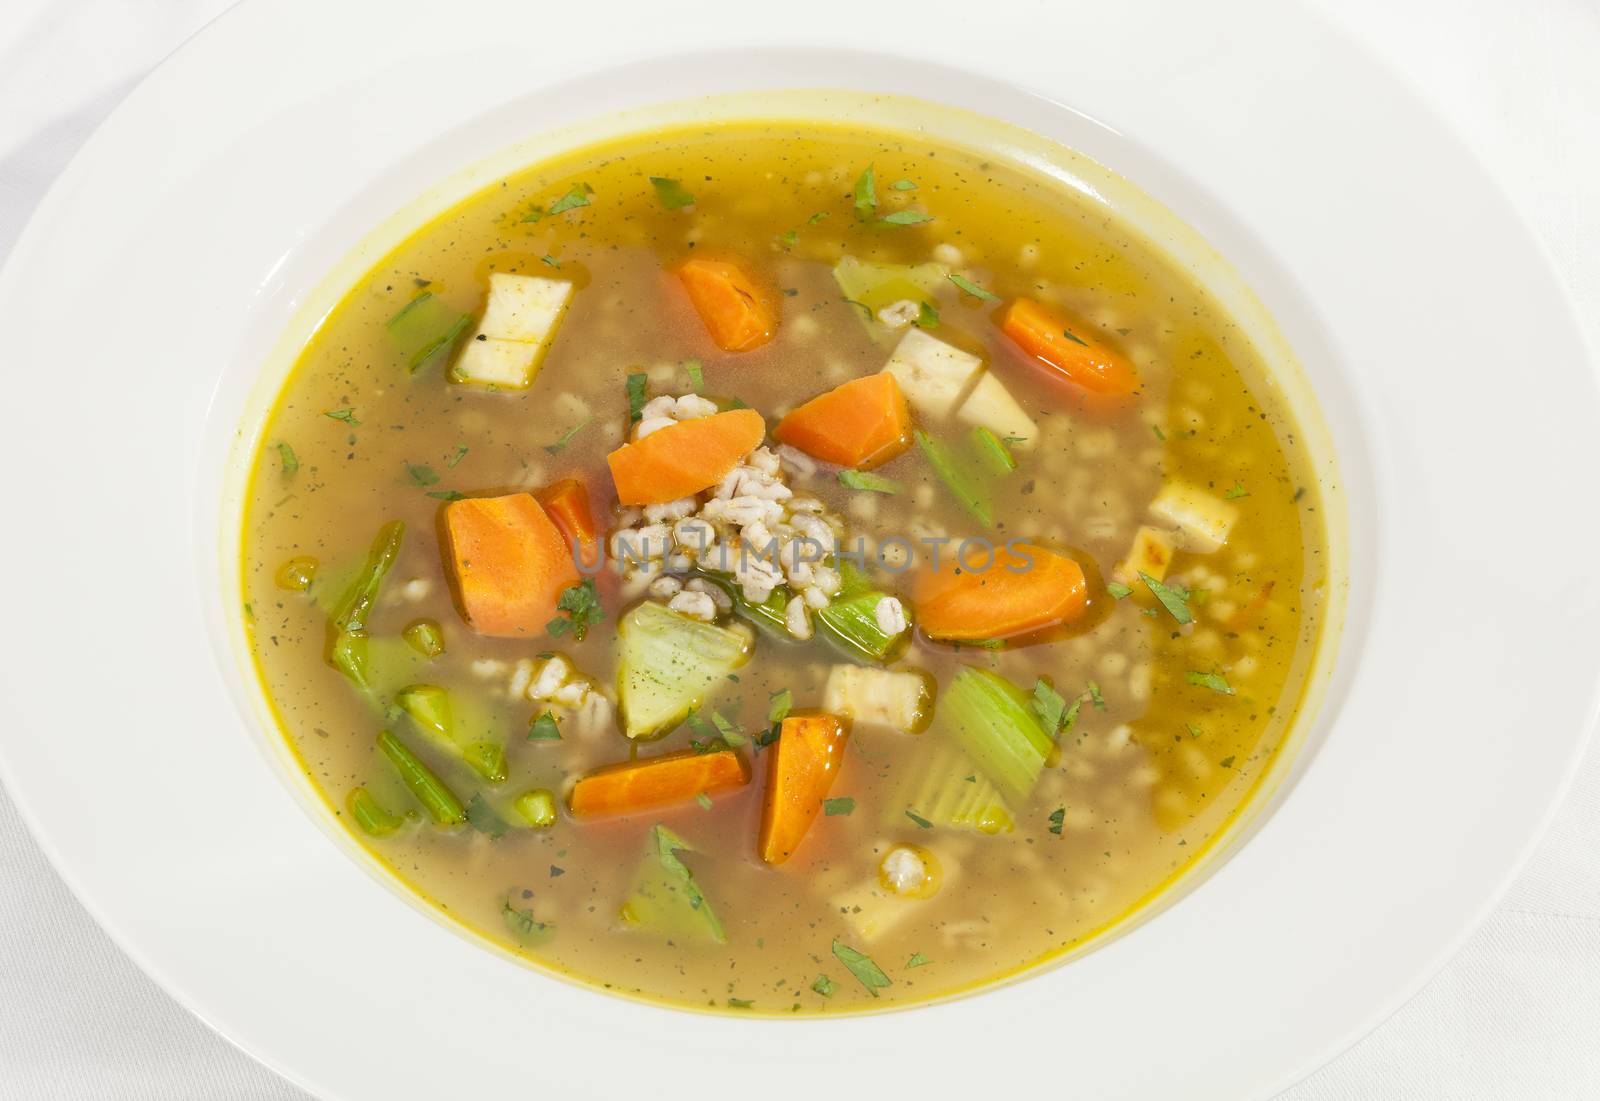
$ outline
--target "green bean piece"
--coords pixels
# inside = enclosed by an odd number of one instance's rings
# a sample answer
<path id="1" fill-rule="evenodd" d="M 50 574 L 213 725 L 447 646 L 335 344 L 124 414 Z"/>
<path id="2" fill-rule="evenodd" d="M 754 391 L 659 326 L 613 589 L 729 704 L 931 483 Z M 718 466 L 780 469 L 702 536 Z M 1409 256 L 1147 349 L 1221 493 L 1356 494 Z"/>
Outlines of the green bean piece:
<path id="1" fill-rule="evenodd" d="M 362 787 L 357 787 L 348 794 L 346 801 L 346 809 L 364 832 L 375 837 L 384 837 L 396 831 L 403 823 L 403 819 L 390 813 L 372 794 Z"/>
<path id="2" fill-rule="evenodd" d="M 430 659 L 438 656 L 444 652 L 445 646 L 441 626 L 433 619 L 419 619 L 406 626 L 401 635 L 416 652 Z"/>
<path id="3" fill-rule="evenodd" d="M 517 797 L 513 804 L 514 808 L 532 828 L 548 828 L 557 821 L 557 802 L 555 794 L 547 789 L 540 788 L 528 791 Z"/>
<path id="4" fill-rule="evenodd" d="M 453 825 L 464 821 L 466 816 L 465 808 L 457 797 L 432 770 L 394 735 L 387 730 L 380 733 L 377 742 L 379 749 L 392 763 L 409 789 L 438 825 Z"/>
<path id="5" fill-rule="evenodd" d="M 479 740 L 456 715 L 447 691 L 436 685 L 419 684 L 405 687 L 396 694 L 395 702 L 415 723 L 419 731 L 440 748 L 459 757 L 484 779 L 497 784 L 506 778 L 504 750 L 502 746 L 491 741 Z"/>
<path id="6" fill-rule="evenodd" d="M 917 430 L 913 436 L 924 457 L 953 497 L 985 528 L 992 528 L 994 524 L 992 505 L 988 494 L 971 468 L 954 449 L 923 431 Z"/>
<path id="7" fill-rule="evenodd" d="M 364 692 L 371 690 L 368 675 L 368 639 L 366 635 L 343 632 L 335 635 L 330 645 L 328 662 Z"/>
<path id="8" fill-rule="evenodd" d="M 350 589 L 336 607 L 332 622 L 333 635 L 365 632 L 367 617 L 376 600 L 384 578 L 398 555 L 404 532 L 404 522 L 392 521 L 381 528 L 369 551 L 364 567 Z"/>
<path id="9" fill-rule="evenodd" d="M 276 572 L 275 583 L 281 590 L 307 592 L 315 578 L 318 562 L 314 557 L 294 557 L 284 562 Z"/>

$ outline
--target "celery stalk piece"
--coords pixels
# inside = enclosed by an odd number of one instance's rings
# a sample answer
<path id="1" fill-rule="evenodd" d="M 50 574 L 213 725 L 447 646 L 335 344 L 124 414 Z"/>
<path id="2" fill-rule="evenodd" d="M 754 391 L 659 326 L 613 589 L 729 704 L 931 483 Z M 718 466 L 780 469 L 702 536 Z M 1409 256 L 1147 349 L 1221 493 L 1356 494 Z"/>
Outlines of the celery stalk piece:
<path id="1" fill-rule="evenodd" d="M 404 687 L 395 695 L 395 702 L 413 721 L 420 732 L 441 749 L 459 758 L 487 782 L 498 783 L 506 778 L 504 747 L 494 739 L 486 716 L 474 715 L 470 717 L 457 715 L 448 692 L 436 685 L 418 684 Z"/>
<path id="2" fill-rule="evenodd" d="M 991 502 L 976 474 L 955 450 L 921 430 L 916 430 L 915 439 L 924 457 L 945 486 L 966 511 L 985 528 L 993 527 L 994 522 Z"/>
<path id="3" fill-rule="evenodd" d="M 680 724 L 691 709 L 699 708 L 713 688 L 750 658 L 751 642 L 748 632 L 691 619 L 648 600 L 628 612 L 619 623 L 618 696 L 625 734 L 633 739 L 658 737 Z"/>
<path id="4" fill-rule="evenodd" d="M 381 837 L 391 834 L 403 824 L 403 819 L 391 813 L 369 792 L 363 787 L 358 787 L 350 791 L 346 799 L 346 809 L 361 829 L 370 836 Z"/>
<path id="5" fill-rule="evenodd" d="M 647 851 L 635 876 L 631 890 L 620 910 L 620 918 L 626 926 L 648 929 L 672 939 L 687 938 L 705 939 L 720 944 L 727 942 L 726 931 L 702 892 L 692 873 L 679 857 L 679 852 L 695 852 L 693 846 L 665 826 L 657 825 L 652 828 Z"/>
<path id="6" fill-rule="evenodd" d="M 464 805 L 436 774 L 392 733 L 386 730 L 380 733 L 377 743 L 379 749 L 394 767 L 407 787 L 439 825 L 453 825 L 464 821 L 467 815 Z"/>
<path id="7" fill-rule="evenodd" d="M 845 298 L 861 305 L 874 315 L 882 308 L 903 300 L 932 303 L 935 290 L 946 282 L 947 270 L 943 265 L 932 263 L 905 265 L 864 261 L 846 255 L 838 261 L 833 269 L 834 278 Z"/>
<path id="8" fill-rule="evenodd" d="M 900 789 L 899 798 L 882 809 L 886 824 L 897 827 L 904 824 L 904 810 L 909 809 L 940 826 L 973 829 L 989 835 L 1014 829 L 1013 815 L 998 790 L 960 748 L 948 742 L 934 744 L 928 753 L 919 758 L 912 780 Z"/>
<path id="9" fill-rule="evenodd" d="M 1012 810 L 1021 809 L 1040 774 L 1054 741 L 1035 718 L 1026 695 L 999 675 L 978 668 L 964 667 L 956 674 L 941 698 L 934 726 L 954 741 L 993 785 Z"/>

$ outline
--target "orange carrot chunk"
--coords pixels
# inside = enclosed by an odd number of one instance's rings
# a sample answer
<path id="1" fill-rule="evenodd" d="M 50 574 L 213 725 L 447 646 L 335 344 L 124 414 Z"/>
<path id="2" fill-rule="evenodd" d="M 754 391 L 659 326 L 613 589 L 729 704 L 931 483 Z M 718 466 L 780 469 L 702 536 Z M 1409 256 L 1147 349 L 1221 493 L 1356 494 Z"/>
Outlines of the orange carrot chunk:
<path id="1" fill-rule="evenodd" d="M 644 438 L 613 451 L 606 457 L 622 505 L 639 506 L 669 502 L 717 485 L 739 461 L 760 444 L 765 434 L 765 423 L 760 414 L 750 409 L 735 409 L 704 418 L 679 422 L 659 429 Z"/>
<path id="2" fill-rule="evenodd" d="M 697 257 L 681 264 L 675 271 L 715 344 L 725 352 L 748 352 L 768 342 L 776 332 L 778 316 L 769 298 L 741 268 L 734 263 Z"/>
<path id="3" fill-rule="evenodd" d="M 733 749 L 704 754 L 692 749 L 651 758 L 622 763 L 602 768 L 580 779 L 570 795 L 570 809 L 574 816 L 585 817 L 626 814 L 666 804 L 686 802 L 702 794 L 707 796 L 747 784 L 750 778 L 749 764 Z"/>
<path id="4" fill-rule="evenodd" d="M 560 532 L 538 502 L 526 492 L 497 497 L 461 499 L 447 504 L 444 511 L 445 563 L 462 616 L 477 633 L 497 637 L 534 638 L 544 634 L 563 590 L 579 582 L 579 574 Z"/>
<path id="5" fill-rule="evenodd" d="M 1127 396 L 1138 386 L 1137 375 L 1127 359 L 1094 338 L 1088 326 L 1073 323 L 1033 299 L 1017 298 L 1002 311 L 1000 323 L 1003 332 L 1030 358 L 1030 362 L 1047 381 L 1071 384 L 1095 394 L 1110 397 Z"/>
<path id="6" fill-rule="evenodd" d="M 1019 543 L 996 548 L 992 563 L 987 565 L 974 554 L 962 565 L 951 559 L 920 571 L 912 584 L 912 599 L 919 625 L 930 638 L 949 641 L 971 641 L 1008 638 L 1076 620 L 1087 607 L 1087 583 L 1081 567 L 1071 559 L 1037 545 Z"/>
<path id="7" fill-rule="evenodd" d="M 568 478 L 558 481 L 539 491 L 536 497 L 566 542 L 571 554 L 587 568 L 593 568 L 599 562 L 599 533 L 594 520 L 587 489 L 580 480 Z"/>
<path id="8" fill-rule="evenodd" d="M 858 469 L 872 469 L 902 454 L 911 444 L 911 418 L 906 399 L 893 375 L 880 373 L 849 381 L 814 398 L 785 415 L 773 432 L 776 439 L 823 461 Z"/>
<path id="9" fill-rule="evenodd" d="M 769 777 L 759 843 L 760 857 L 769 864 L 780 864 L 792 857 L 817 816 L 841 766 L 850 727 L 842 720 L 830 714 L 793 714 L 783 720 L 776 749 L 770 753 Z"/>

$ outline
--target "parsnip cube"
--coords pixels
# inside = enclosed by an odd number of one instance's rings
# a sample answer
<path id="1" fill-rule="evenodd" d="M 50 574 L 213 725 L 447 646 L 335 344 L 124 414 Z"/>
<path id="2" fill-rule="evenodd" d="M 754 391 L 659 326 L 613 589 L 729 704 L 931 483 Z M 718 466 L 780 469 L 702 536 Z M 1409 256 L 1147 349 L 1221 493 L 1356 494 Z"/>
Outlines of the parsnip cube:
<path id="1" fill-rule="evenodd" d="M 520 389 L 529 387 L 575 292 L 571 282 L 506 273 L 492 273 L 489 278 L 489 289 L 483 315 L 476 331 L 464 345 L 450 374 L 453 381 Z"/>
<path id="2" fill-rule="evenodd" d="M 1172 540 L 1162 530 L 1149 526 L 1141 526 L 1136 533 L 1127 556 L 1113 570 L 1114 578 L 1126 585 L 1133 586 L 1138 582 L 1140 573 L 1147 574 L 1159 581 L 1164 580 L 1174 552 Z"/>
<path id="3" fill-rule="evenodd" d="M 840 664 L 832 667 L 824 688 L 823 709 L 829 713 L 850 718 L 854 723 L 884 725 L 907 733 L 919 731 L 926 725 L 931 709 L 931 696 L 924 675 L 914 672 L 896 672 L 865 666 Z"/>
<path id="4" fill-rule="evenodd" d="M 1184 549 L 1204 553 L 1214 552 L 1224 546 L 1239 512 L 1235 506 L 1205 491 L 1184 483 L 1175 482 L 1165 485 L 1149 506 L 1150 514 L 1172 526 L 1177 535 L 1177 544 Z"/>
<path id="5" fill-rule="evenodd" d="M 953 413 L 982 368 L 981 359 L 930 336 L 922 329 L 912 328 L 900 341 L 883 370 L 895 378 L 910 404 L 919 413 L 930 418 L 945 418 Z"/>
<path id="6" fill-rule="evenodd" d="M 1037 425 L 1026 413 L 1004 385 L 992 372 L 985 372 L 959 408 L 957 414 L 959 420 L 969 424 L 988 428 L 1015 450 L 1027 451 L 1032 449 L 1038 437 Z"/>

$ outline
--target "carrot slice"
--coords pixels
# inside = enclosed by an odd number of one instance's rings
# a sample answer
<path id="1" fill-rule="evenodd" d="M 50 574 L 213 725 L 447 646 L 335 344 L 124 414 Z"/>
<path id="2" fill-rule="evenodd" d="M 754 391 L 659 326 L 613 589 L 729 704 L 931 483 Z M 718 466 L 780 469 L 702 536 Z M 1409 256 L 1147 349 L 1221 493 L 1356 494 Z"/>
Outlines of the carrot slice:
<path id="1" fill-rule="evenodd" d="M 1000 328 L 1029 357 L 1032 364 L 1046 380 L 1059 384 L 1068 383 L 1101 396 L 1119 397 L 1131 394 L 1138 385 L 1137 375 L 1126 358 L 1089 335 L 1090 328 L 1074 324 L 1035 300 L 1019 298 L 1012 301 L 1001 314 Z"/>
<path id="2" fill-rule="evenodd" d="M 775 333 L 778 319 L 776 310 L 768 297 L 742 269 L 735 263 L 696 257 L 681 264 L 676 273 L 716 345 L 724 351 L 733 352 L 749 351 L 768 342 Z"/>
<path id="3" fill-rule="evenodd" d="M 718 484 L 739 461 L 760 444 L 765 434 L 765 423 L 760 414 L 750 409 L 734 409 L 704 418 L 680 422 L 661 428 L 642 439 L 611 452 L 606 458 L 622 505 L 645 505 L 662 503 L 688 496 Z"/>
<path id="4" fill-rule="evenodd" d="M 742 755 L 730 749 L 706 754 L 692 749 L 647 759 L 621 763 L 600 769 L 580 779 L 573 790 L 570 799 L 570 812 L 579 817 L 624 814 L 665 804 L 686 802 L 702 794 L 708 795 L 745 785 L 750 779 L 749 765 Z"/>
<path id="5" fill-rule="evenodd" d="M 788 413 L 773 431 L 776 439 L 824 461 L 858 469 L 872 469 L 902 454 L 911 444 L 911 417 L 905 397 L 893 375 L 880 373 L 849 381 L 814 398 Z"/>
<path id="6" fill-rule="evenodd" d="M 594 568 L 599 562 L 599 533 L 594 520 L 588 493 L 583 483 L 576 479 L 568 478 L 556 482 L 537 492 L 536 497 L 565 540 L 572 555 L 587 568 Z"/>
<path id="7" fill-rule="evenodd" d="M 841 766 L 849 726 L 833 714 L 791 714 L 783 720 L 777 747 L 770 755 L 769 777 L 759 843 L 760 856 L 769 864 L 781 864 L 793 855 L 817 816 Z"/>
<path id="8" fill-rule="evenodd" d="M 462 616 L 478 634 L 500 637 L 531 638 L 543 635 L 563 591 L 579 581 L 578 571 L 559 531 L 539 503 L 526 492 L 497 497 L 461 499 L 447 504 L 444 510 L 445 563 Z"/>
<path id="9" fill-rule="evenodd" d="M 1012 637 L 1076 620 L 1087 608 L 1087 583 L 1081 566 L 1070 558 L 1032 544 L 1014 543 L 995 548 L 992 563 L 969 557 L 965 564 L 949 559 L 919 572 L 912 585 L 912 599 L 920 626 L 930 638 L 951 641 L 972 641 Z"/>

